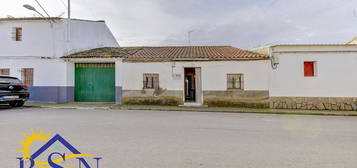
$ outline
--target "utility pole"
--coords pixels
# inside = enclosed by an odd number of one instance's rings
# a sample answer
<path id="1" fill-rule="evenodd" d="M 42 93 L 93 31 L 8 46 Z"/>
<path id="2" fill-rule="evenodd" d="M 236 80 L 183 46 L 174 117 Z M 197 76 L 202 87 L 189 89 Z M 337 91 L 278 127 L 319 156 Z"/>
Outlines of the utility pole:
<path id="1" fill-rule="evenodd" d="M 71 2 L 72 1 L 68 0 L 68 4 L 67 5 L 68 9 L 67 14 L 68 14 L 67 23 L 67 40 L 66 38 L 67 46 L 67 54 L 69 54 L 70 50 L 70 46 L 71 36 L 70 38 L 71 32 Z"/>

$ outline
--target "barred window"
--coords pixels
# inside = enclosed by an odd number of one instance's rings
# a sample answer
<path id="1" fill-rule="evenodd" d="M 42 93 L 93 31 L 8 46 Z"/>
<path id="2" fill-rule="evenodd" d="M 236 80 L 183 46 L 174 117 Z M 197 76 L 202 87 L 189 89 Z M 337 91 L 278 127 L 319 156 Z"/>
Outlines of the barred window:
<path id="1" fill-rule="evenodd" d="M 33 86 L 34 76 L 34 69 L 32 68 L 22 68 L 22 79 L 23 83 L 27 85 L 28 86 Z"/>
<path id="2" fill-rule="evenodd" d="M 155 89 L 159 88 L 159 74 L 144 74 L 143 77 L 143 88 L 146 89 Z"/>
<path id="3" fill-rule="evenodd" d="M 227 77 L 227 88 L 230 89 L 243 89 L 243 74 L 228 74 Z"/>
<path id="4" fill-rule="evenodd" d="M 13 27 L 12 38 L 15 42 L 16 41 L 22 41 L 22 28 L 20 27 L 15 27 L 14 29 Z"/>
<path id="5" fill-rule="evenodd" d="M 10 69 L 0 69 L 0 75 L 6 75 L 6 76 L 10 75 Z"/>

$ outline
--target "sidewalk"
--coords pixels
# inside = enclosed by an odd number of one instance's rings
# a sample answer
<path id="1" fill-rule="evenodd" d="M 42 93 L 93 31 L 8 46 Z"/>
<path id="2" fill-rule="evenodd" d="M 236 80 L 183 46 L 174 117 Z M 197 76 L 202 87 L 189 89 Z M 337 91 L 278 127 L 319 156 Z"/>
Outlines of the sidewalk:
<path id="1" fill-rule="evenodd" d="M 26 103 L 25 107 L 40 108 L 47 108 L 70 109 L 100 109 L 109 110 L 113 109 L 118 110 L 143 110 L 166 111 L 180 111 L 203 112 L 212 112 L 235 113 L 248 113 L 271 114 L 275 114 L 298 115 L 319 115 L 340 116 L 357 116 L 357 111 L 330 111 L 308 110 L 299 110 L 277 109 L 263 109 L 243 108 L 221 107 L 189 107 L 167 106 L 163 106 L 141 105 L 118 105 L 110 103 L 70 103 L 62 104 L 40 103 Z"/>

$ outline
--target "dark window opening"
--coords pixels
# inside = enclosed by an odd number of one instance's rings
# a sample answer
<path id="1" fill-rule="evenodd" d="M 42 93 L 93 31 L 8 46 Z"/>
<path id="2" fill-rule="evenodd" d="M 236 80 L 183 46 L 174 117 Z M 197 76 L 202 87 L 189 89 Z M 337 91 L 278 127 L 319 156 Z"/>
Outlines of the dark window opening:
<path id="1" fill-rule="evenodd" d="M 144 74 L 143 77 L 143 88 L 146 89 L 158 89 L 159 87 L 159 74 Z"/>

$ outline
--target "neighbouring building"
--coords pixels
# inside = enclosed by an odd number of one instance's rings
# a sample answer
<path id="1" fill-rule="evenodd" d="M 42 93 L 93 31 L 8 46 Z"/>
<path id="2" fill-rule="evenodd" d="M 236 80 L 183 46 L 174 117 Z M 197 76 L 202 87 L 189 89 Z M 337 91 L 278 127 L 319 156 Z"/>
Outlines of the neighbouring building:
<path id="1" fill-rule="evenodd" d="M 153 99 L 159 97 L 170 97 L 180 101 L 182 105 L 202 105 L 206 100 L 216 98 L 238 99 L 241 98 L 252 98 L 267 99 L 269 96 L 269 80 L 270 62 L 268 56 L 247 51 L 238 48 L 227 46 L 184 46 L 180 47 L 131 47 L 109 48 L 100 48 L 77 53 L 68 56 L 62 57 L 64 60 L 75 64 L 75 100 L 80 101 L 103 101 L 104 99 L 93 100 L 91 97 L 111 97 L 112 102 L 115 99 L 112 93 L 121 94 L 123 99 L 138 99 L 142 98 Z M 101 88 L 88 93 L 89 87 Z M 111 71 L 107 68 L 101 68 L 101 66 L 110 67 Z M 93 83 L 93 86 L 86 85 L 86 83 Z M 111 84 L 102 81 L 111 81 Z M 83 88 L 87 92 L 81 92 Z"/>
<path id="2" fill-rule="evenodd" d="M 53 102 L 57 103 L 74 101 L 74 64 L 70 62 L 66 62 L 60 57 L 73 53 L 93 48 L 106 47 L 119 47 L 118 43 L 104 21 L 97 21 L 73 19 L 70 20 L 71 24 L 70 34 L 68 37 L 67 26 L 67 19 L 57 18 L 0 18 L 0 75 L 9 75 L 17 77 L 23 80 L 29 87 L 31 94 L 30 101 L 49 102 Z M 52 24 L 48 21 L 51 20 Z"/>
<path id="3" fill-rule="evenodd" d="M 270 103 L 270 108 L 295 109 L 343 110 L 357 110 L 357 77 L 357 45 L 349 44 L 345 45 L 341 44 L 335 45 L 275 45 L 254 49 L 254 51 L 268 55 L 271 57 L 270 83 L 269 85 Z"/>

